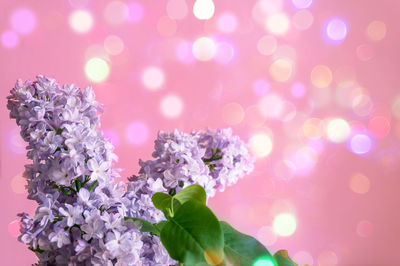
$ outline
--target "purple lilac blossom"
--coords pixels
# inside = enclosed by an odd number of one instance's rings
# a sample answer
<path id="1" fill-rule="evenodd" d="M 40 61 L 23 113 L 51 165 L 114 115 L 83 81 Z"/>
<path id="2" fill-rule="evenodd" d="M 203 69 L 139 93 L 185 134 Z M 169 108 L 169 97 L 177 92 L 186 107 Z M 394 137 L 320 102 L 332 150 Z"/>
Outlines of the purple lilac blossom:
<path id="1" fill-rule="evenodd" d="M 163 220 L 163 214 L 152 205 L 151 198 L 154 193 L 161 192 L 173 194 L 190 185 L 197 184 L 204 187 L 208 196 L 213 196 L 217 189 L 223 191 L 225 187 L 236 183 L 238 179 L 251 172 L 254 166 L 253 159 L 249 154 L 244 144 L 237 136 L 233 136 L 230 129 L 210 130 L 194 132 L 190 134 L 180 132 L 176 130 L 170 133 L 159 132 L 158 137 L 155 141 L 155 150 L 153 154 L 154 160 L 139 161 L 141 168 L 138 176 L 132 176 L 129 180 L 127 191 L 124 198 L 124 202 L 129 216 L 143 218 L 153 223 Z M 150 238 L 145 235 L 142 239 L 144 246 L 149 246 L 149 264 L 153 261 L 154 265 L 168 265 L 167 254 L 160 244 L 159 238 Z"/>
<path id="2" fill-rule="evenodd" d="M 21 220 L 21 235 L 19 239 L 38 255 L 38 265 L 141 265 L 141 257 L 146 251 L 142 241 L 142 234 L 134 224 L 124 220 L 127 211 L 121 202 L 126 190 L 123 183 L 114 183 L 113 178 L 119 174 L 112 169 L 113 161 L 117 158 L 113 152 L 113 147 L 98 130 L 100 105 L 96 102 L 91 87 L 81 90 L 73 85 L 60 86 L 52 79 L 38 75 L 36 82 L 17 82 L 8 99 L 8 107 L 10 114 L 21 128 L 21 136 L 29 143 L 27 157 L 32 160 L 32 164 L 26 165 L 24 175 L 28 183 L 28 198 L 36 201 L 38 205 L 35 214 L 32 218 L 24 213 L 20 214 Z"/>
<path id="3" fill-rule="evenodd" d="M 11 118 L 15 118 L 21 129 L 21 135 L 28 144 L 28 157 L 34 163 L 27 165 L 24 175 L 28 182 L 28 198 L 35 200 L 39 205 L 33 218 L 24 213 L 20 214 L 22 235 L 18 238 L 39 256 L 39 265 L 168 265 L 177 264 L 170 257 L 157 236 L 139 232 L 140 222 L 132 222 L 124 217 L 136 217 L 155 223 L 164 219 L 162 212 L 154 208 L 150 197 L 156 192 L 177 193 L 183 188 L 192 184 L 198 184 L 204 187 L 209 197 L 213 196 L 217 190 L 224 190 L 253 169 L 253 161 L 244 144 L 237 136 L 233 136 L 230 129 L 200 131 L 189 134 L 176 131 L 169 133 L 160 132 L 155 142 L 154 160 L 139 161 L 141 168 L 138 176 L 130 177 L 127 188 L 121 183 L 114 183 L 113 178 L 119 174 L 111 168 L 116 158 L 112 146 L 97 129 L 100 125 L 98 112 L 101 106 L 95 101 L 93 92 L 90 87 L 82 91 L 74 85 L 60 87 L 53 79 L 39 76 L 35 82 L 18 82 L 8 98 L 8 106 Z"/>

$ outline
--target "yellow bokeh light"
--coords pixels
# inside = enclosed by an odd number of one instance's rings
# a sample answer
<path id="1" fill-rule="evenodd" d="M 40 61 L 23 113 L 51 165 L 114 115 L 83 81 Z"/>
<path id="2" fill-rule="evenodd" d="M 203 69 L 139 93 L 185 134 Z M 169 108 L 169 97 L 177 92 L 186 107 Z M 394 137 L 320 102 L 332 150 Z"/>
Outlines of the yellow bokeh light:
<path id="1" fill-rule="evenodd" d="M 86 75 L 89 79 L 90 80 L 97 83 L 102 82 L 106 80 L 109 74 L 110 70 L 108 63 L 104 60 L 100 58 L 94 57 L 96 58 L 92 58 L 88 61 L 87 62 L 85 66 L 85 71 Z"/>
<path id="2" fill-rule="evenodd" d="M 370 182 L 368 178 L 362 174 L 358 173 L 356 174 L 354 174 L 350 179 L 349 185 L 352 191 L 359 194 L 364 194 L 368 192 L 370 188 Z"/>
<path id="3" fill-rule="evenodd" d="M 249 141 L 248 145 L 250 150 L 256 157 L 261 158 L 268 156 L 271 152 L 273 147 L 273 144 L 271 139 L 268 135 L 260 133 L 260 134 L 253 135 L 249 140 Z"/>
<path id="4" fill-rule="evenodd" d="M 303 131 L 305 137 L 312 139 L 318 139 L 322 136 L 321 127 L 321 120 L 317 118 L 311 118 L 307 120 L 306 120 L 302 127 Z"/>
<path id="5" fill-rule="evenodd" d="M 267 17 L 266 24 L 266 26 L 267 30 L 273 34 L 278 35 L 283 35 L 289 30 L 290 22 L 286 14 L 284 13 L 277 13 Z"/>
<path id="6" fill-rule="evenodd" d="M 329 86 L 331 84 L 332 80 L 332 73 L 328 66 L 323 65 L 319 65 L 314 67 L 311 73 L 311 81 L 314 86 L 318 88 L 325 88 Z"/>
<path id="7" fill-rule="evenodd" d="M 164 83 L 165 79 L 163 71 L 159 68 L 158 67 L 150 66 L 143 71 L 142 76 L 142 82 L 144 86 L 150 90 L 155 91 L 160 89 Z"/>
<path id="8" fill-rule="evenodd" d="M 75 32 L 83 34 L 83 33 L 87 33 L 92 28 L 93 24 L 93 20 L 92 15 L 88 11 L 82 10 L 77 10 L 73 12 L 72 12 L 70 16 L 69 17 L 69 23 L 71 27 Z"/>
<path id="9" fill-rule="evenodd" d="M 212 18 L 214 14 L 215 8 L 214 2 L 211 0 L 196 0 L 193 7 L 193 13 L 196 18 L 202 20 L 207 20 Z"/>
<path id="10" fill-rule="evenodd" d="M 210 38 L 205 37 L 201 37 L 195 41 L 192 47 L 192 50 L 194 57 L 200 61 L 208 61 L 212 59 L 215 55 L 217 49 L 214 41 Z"/>
<path id="11" fill-rule="evenodd" d="M 349 124 L 344 120 L 340 118 L 338 118 L 330 121 L 327 126 L 327 136 L 330 141 L 338 143 L 345 141 L 349 136 L 351 132 L 351 130 Z"/>
<path id="12" fill-rule="evenodd" d="M 374 42 L 380 41 L 385 38 L 387 30 L 386 27 L 385 23 L 384 23 L 380 21 L 373 21 L 367 26 L 366 33 L 367 37 L 372 41 L 376 41 Z"/>
<path id="13" fill-rule="evenodd" d="M 270 65 L 269 71 L 272 78 L 279 82 L 284 82 L 288 81 L 291 77 L 293 72 L 293 68 L 294 64 L 293 61 L 285 58 L 280 58 L 276 60 Z"/>
<path id="14" fill-rule="evenodd" d="M 296 218 L 290 213 L 281 213 L 274 218 L 273 225 L 273 229 L 276 234 L 283 237 L 287 237 L 293 235 L 296 230 L 297 226 Z"/>

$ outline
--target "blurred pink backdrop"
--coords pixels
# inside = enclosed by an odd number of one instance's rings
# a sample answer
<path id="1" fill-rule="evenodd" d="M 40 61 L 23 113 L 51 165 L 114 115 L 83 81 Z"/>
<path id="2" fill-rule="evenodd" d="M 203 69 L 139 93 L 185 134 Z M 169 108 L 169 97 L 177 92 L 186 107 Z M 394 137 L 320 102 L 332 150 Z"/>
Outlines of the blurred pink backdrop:
<path id="1" fill-rule="evenodd" d="M 103 104 L 102 129 L 115 146 L 120 159 L 116 166 L 124 169 L 122 181 L 138 171 L 138 158 L 150 159 L 157 131 L 230 127 L 248 143 L 257 160 L 254 172 L 210 200 L 210 205 L 220 218 L 228 221 L 241 230 L 256 237 L 272 251 L 286 248 L 297 263 L 315 265 L 400 265 L 400 193 L 400 85 L 399 18 L 400 2 L 393 0 L 345 1 L 323 0 L 196 0 L 96 1 L 92 0 L 44 1 L 20 1 L 2 0 L 0 6 L 1 131 L 0 230 L 1 265 L 27 265 L 36 262 L 33 252 L 17 241 L 18 229 L 16 214 L 23 211 L 33 213 L 36 206 L 27 199 L 22 174 L 25 162 L 25 147 L 14 121 L 9 120 L 5 99 L 17 78 L 33 80 L 38 73 L 56 78 L 60 84 L 74 83 L 82 87 L 93 86 L 98 100 Z"/>

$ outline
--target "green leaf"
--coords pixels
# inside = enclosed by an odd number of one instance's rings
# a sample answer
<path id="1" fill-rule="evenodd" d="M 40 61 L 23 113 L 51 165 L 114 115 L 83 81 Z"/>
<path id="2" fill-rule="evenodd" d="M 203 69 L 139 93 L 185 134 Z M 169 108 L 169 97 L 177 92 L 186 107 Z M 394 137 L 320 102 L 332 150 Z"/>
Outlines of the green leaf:
<path id="1" fill-rule="evenodd" d="M 243 234 L 236 230 L 227 223 L 223 221 L 220 221 L 221 227 L 224 234 L 225 247 L 224 249 L 226 258 L 230 263 L 234 265 L 247 266 L 253 266 L 259 260 L 264 260 L 273 262 L 272 256 L 266 248 L 258 241 L 254 238 L 248 235 Z"/>
<path id="2" fill-rule="evenodd" d="M 97 186 L 98 182 L 96 179 L 91 185 L 88 190 L 90 192 L 91 191 Z"/>
<path id="3" fill-rule="evenodd" d="M 161 221 L 156 224 L 153 225 L 156 227 L 161 233 L 161 231 L 167 222 L 168 221 L 162 220 L 164 221 Z"/>
<path id="4" fill-rule="evenodd" d="M 297 266 L 297 264 L 291 260 L 289 256 L 288 255 L 288 251 L 286 250 L 278 250 L 274 255 L 274 257 L 278 266 Z"/>
<path id="5" fill-rule="evenodd" d="M 169 208 L 170 208 L 171 204 L 172 196 L 169 195 L 165 193 L 157 192 L 152 197 L 152 201 L 155 207 L 160 210 L 163 211 L 164 211 Z"/>
<path id="6" fill-rule="evenodd" d="M 160 235 L 160 230 L 154 225 L 148 221 L 140 218 L 132 217 L 125 217 L 124 220 L 128 220 L 137 221 L 141 222 L 141 225 L 140 232 L 148 232 L 156 235 Z"/>
<path id="7" fill-rule="evenodd" d="M 195 184 L 196 185 L 191 185 L 183 189 L 174 196 L 181 204 L 183 204 L 189 200 L 196 200 L 203 204 L 204 205 L 206 205 L 207 196 L 205 191 L 203 187 Z"/>
<path id="8" fill-rule="evenodd" d="M 172 258 L 187 265 L 196 265 L 199 263 L 207 263 L 213 265 L 217 265 L 222 263 L 224 257 L 223 250 L 224 244 L 222 231 L 218 220 L 210 209 L 196 200 L 189 200 L 180 207 L 173 217 L 171 217 L 161 230 L 161 241 L 171 257 Z"/>

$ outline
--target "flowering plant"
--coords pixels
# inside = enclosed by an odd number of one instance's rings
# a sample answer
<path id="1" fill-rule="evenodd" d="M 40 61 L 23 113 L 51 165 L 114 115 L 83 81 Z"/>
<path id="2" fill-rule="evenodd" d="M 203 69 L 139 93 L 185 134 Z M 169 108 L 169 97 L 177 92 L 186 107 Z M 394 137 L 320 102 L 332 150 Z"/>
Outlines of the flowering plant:
<path id="1" fill-rule="evenodd" d="M 227 222 L 220 222 L 206 205 L 207 196 L 213 196 L 215 192 L 235 183 L 253 169 L 253 161 L 242 141 L 231 133 L 230 129 L 198 131 L 189 134 L 176 131 L 169 133 L 160 132 L 155 142 L 154 160 L 138 161 L 141 167 L 139 173 L 129 178 L 128 184 L 114 182 L 113 178 L 120 175 L 112 163 L 118 158 L 113 152 L 113 147 L 98 129 L 100 125 L 98 113 L 102 108 L 95 100 L 92 88 L 82 90 L 74 85 L 59 86 L 54 79 L 38 76 L 36 82 L 18 80 L 8 97 L 8 107 L 10 114 L 21 128 L 21 136 L 27 143 L 27 156 L 33 162 L 25 166 L 24 176 L 27 180 L 28 198 L 37 202 L 38 206 L 33 217 L 21 212 L 21 233 L 19 240 L 27 245 L 38 256 L 38 265 L 173 265 L 185 263 L 185 265 L 222 265 L 228 263 L 235 265 L 252 265 L 263 260 L 270 263 L 261 265 L 293 265 L 285 252 L 279 252 L 273 256 L 256 240 L 235 230 Z"/>

